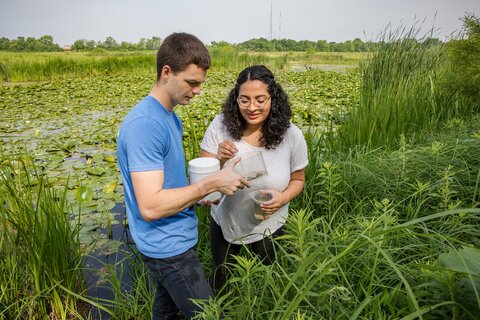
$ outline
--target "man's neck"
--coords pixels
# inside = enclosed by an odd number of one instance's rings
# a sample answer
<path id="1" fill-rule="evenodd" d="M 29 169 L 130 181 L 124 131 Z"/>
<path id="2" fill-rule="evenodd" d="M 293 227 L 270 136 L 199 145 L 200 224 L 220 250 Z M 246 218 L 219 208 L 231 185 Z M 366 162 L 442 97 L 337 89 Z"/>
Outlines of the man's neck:
<path id="1" fill-rule="evenodd" d="M 167 111 L 172 112 L 175 106 L 172 100 L 168 94 L 165 89 L 161 84 L 157 82 L 153 87 L 149 95 L 153 97 L 162 104 L 162 105 Z"/>

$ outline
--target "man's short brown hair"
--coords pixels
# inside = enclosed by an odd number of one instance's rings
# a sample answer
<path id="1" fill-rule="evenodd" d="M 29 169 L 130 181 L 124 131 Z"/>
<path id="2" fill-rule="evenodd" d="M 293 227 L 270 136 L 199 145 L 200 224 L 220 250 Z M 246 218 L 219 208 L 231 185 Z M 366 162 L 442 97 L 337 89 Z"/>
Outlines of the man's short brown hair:
<path id="1" fill-rule="evenodd" d="M 175 73 L 185 70 L 190 64 L 194 64 L 203 69 L 208 70 L 211 64 L 211 58 L 207 48 L 198 38 L 193 35 L 186 33 L 173 33 L 164 39 L 157 53 L 157 81 L 159 81 L 163 67 L 167 64 L 172 70 Z"/>

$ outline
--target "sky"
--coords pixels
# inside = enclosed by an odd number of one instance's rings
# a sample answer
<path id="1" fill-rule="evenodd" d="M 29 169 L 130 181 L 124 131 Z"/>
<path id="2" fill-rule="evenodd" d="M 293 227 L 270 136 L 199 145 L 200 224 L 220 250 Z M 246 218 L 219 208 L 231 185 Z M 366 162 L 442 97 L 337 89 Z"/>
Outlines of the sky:
<path id="1" fill-rule="evenodd" d="M 359 38 L 365 41 L 376 41 L 390 24 L 393 28 L 420 28 L 420 37 L 433 29 L 433 36 L 443 41 L 448 40 L 452 33 L 458 32 L 462 25 L 461 18 L 468 12 L 480 17 L 480 0 L 264 0 L 110 0 L 0 0 L 0 37 L 5 37 L 11 40 L 19 36 L 39 38 L 44 35 L 53 35 L 54 42 L 62 46 L 72 44 L 75 40 L 82 39 L 103 41 L 110 36 L 119 42 L 124 41 L 136 43 L 142 38 L 150 38 L 156 36 L 162 39 L 173 32 L 187 32 L 195 35 L 208 45 L 213 41 L 226 41 L 232 43 L 239 43 L 254 38 L 308 40 L 324 40 L 338 42 Z"/>

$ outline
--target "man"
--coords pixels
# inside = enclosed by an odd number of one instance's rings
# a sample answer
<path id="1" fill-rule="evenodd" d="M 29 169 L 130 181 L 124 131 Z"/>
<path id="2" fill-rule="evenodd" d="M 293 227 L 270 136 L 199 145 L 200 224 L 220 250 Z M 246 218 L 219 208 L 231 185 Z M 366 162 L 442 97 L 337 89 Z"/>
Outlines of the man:
<path id="1" fill-rule="evenodd" d="M 173 111 L 176 105 L 186 105 L 193 97 L 201 92 L 200 87 L 205 80 L 206 74 L 211 62 L 208 50 L 195 36 L 184 33 L 175 33 L 165 38 L 157 54 L 157 80 L 148 96 L 143 99 L 129 112 L 120 128 L 117 143 L 117 155 L 124 186 L 128 220 L 131 234 L 147 266 L 151 272 L 157 289 L 153 307 L 153 319 L 175 319 L 179 310 L 189 319 L 200 310 L 190 299 L 208 299 L 213 296 L 194 248 L 198 240 L 197 219 L 192 206 L 209 193 L 216 191 L 231 195 L 239 188 L 250 187 L 247 181 L 233 170 L 238 159 L 214 175 L 208 177 L 195 184 L 189 185 L 185 170 L 185 158 L 182 142 L 182 122 Z"/>

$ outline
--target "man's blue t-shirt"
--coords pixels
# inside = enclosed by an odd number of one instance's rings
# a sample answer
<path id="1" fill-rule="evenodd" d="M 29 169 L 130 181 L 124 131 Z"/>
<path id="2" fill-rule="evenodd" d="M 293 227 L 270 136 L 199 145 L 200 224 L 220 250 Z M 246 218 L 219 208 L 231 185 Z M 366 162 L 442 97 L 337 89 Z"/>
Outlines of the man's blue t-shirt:
<path id="1" fill-rule="evenodd" d="M 175 113 L 167 111 L 153 96 L 147 96 L 136 105 L 128 114 L 121 125 L 117 140 L 117 156 L 124 186 L 125 200 L 127 211 L 127 217 L 131 234 L 139 251 L 146 256 L 154 258 L 164 258 L 181 254 L 195 245 L 198 239 L 197 218 L 193 209 L 189 208 L 183 210 L 172 216 L 149 222 L 145 221 L 141 216 L 134 193 L 131 172 L 158 170 L 164 170 L 164 181 L 163 188 L 167 189 L 184 187 L 188 185 L 185 169 L 185 157 L 182 142 L 182 136 L 183 130 L 181 121 Z"/>

